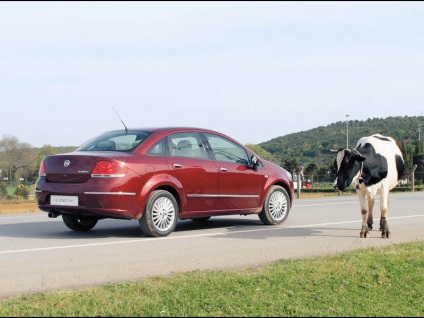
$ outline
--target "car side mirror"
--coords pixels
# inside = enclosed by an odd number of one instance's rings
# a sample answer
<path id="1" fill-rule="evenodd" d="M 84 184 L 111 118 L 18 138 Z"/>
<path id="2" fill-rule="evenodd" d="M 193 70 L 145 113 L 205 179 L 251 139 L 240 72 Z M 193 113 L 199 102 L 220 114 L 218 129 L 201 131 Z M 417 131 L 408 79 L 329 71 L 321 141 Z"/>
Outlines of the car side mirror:
<path id="1" fill-rule="evenodd" d="M 252 155 L 250 159 L 250 164 L 247 166 L 252 169 L 256 172 L 258 170 L 257 168 L 260 162 L 256 156 L 254 155 Z"/>

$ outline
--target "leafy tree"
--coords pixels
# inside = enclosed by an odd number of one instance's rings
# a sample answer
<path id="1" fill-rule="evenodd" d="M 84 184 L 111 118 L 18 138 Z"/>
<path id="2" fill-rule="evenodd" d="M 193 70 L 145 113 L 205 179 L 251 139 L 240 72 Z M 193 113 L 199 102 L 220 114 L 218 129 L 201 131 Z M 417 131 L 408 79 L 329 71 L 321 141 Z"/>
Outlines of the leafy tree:
<path id="1" fill-rule="evenodd" d="M 38 151 L 37 160 L 37 165 L 38 167 L 44 157 L 56 154 L 57 152 L 57 151 L 53 146 L 49 145 L 43 145 L 43 147 Z"/>
<path id="2" fill-rule="evenodd" d="M 318 170 L 318 169 L 315 163 L 312 163 L 308 165 L 305 170 L 305 176 L 311 180 L 313 182 L 315 176 Z"/>
<path id="3" fill-rule="evenodd" d="M 424 180 L 424 154 L 415 154 L 413 158 L 413 164 L 416 165 L 417 165 L 417 169 L 415 171 L 415 178 L 419 180 Z"/>
<path id="4" fill-rule="evenodd" d="M 35 152 L 31 145 L 27 143 L 20 142 L 16 136 L 5 135 L 0 141 L 0 157 L 1 167 L 11 181 L 16 181 L 16 174 L 19 169 L 25 170 L 29 169 L 33 166 L 35 159 Z"/>
<path id="5" fill-rule="evenodd" d="M 297 158 L 288 158 L 290 159 L 286 160 L 284 166 L 283 166 L 288 172 L 293 173 L 293 171 L 297 171 L 298 170 L 300 166 L 298 162 Z"/>
<path id="6" fill-rule="evenodd" d="M 424 153 L 423 143 L 422 142 L 417 140 L 415 144 L 415 146 L 414 153 L 416 154 L 420 154 Z"/>

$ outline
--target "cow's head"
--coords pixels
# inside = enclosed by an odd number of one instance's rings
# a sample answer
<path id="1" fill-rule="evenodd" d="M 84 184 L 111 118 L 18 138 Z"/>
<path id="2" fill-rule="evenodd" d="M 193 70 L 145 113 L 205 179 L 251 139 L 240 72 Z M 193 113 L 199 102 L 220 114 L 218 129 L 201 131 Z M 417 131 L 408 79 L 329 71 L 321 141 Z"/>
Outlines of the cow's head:
<path id="1" fill-rule="evenodd" d="M 353 150 L 347 149 L 340 149 L 336 151 L 331 151 L 337 153 L 336 158 L 334 162 L 335 168 L 337 169 L 337 173 L 336 178 L 334 182 L 333 187 L 337 190 L 343 191 L 349 186 L 350 186 L 355 179 L 358 178 L 362 167 L 362 163 L 365 159 L 359 152 L 354 149 Z"/>

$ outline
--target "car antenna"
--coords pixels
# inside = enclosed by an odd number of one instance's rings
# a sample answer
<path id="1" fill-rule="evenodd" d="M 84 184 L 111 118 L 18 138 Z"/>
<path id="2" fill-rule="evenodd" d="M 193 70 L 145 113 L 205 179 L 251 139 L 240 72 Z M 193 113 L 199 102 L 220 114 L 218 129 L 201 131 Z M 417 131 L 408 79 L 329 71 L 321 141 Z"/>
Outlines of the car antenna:
<path id="1" fill-rule="evenodd" d="M 121 121 L 125 128 L 126 134 L 128 133 L 128 128 L 127 127 L 119 115 L 113 107 L 112 107 L 118 117 Z"/>

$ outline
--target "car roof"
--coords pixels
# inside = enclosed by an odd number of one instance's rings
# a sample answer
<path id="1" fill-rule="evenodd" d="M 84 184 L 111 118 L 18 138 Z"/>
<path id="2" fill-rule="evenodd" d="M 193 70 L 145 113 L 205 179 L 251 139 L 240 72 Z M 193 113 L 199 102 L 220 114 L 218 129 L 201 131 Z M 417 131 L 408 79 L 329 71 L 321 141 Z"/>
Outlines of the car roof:
<path id="1" fill-rule="evenodd" d="M 213 131 L 209 129 L 200 128 L 196 127 L 178 126 L 171 126 L 169 127 L 141 127 L 129 129 L 130 130 L 145 130 L 153 132 L 159 131 L 163 131 L 170 132 L 184 130 L 192 130 L 209 131 Z"/>
<path id="2" fill-rule="evenodd" d="M 218 135 L 225 137 L 234 142 L 244 147 L 241 143 L 229 136 L 224 133 L 223 133 L 209 129 L 195 127 L 181 126 L 176 126 L 174 127 L 142 127 L 126 128 L 129 130 L 135 131 L 139 130 L 142 131 L 146 131 L 158 134 L 159 136 L 163 136 L 168 134 L 177 133 L 184 131 L 196 131 L 210 133 Z M 117 131 L 121 131 L 125 129 L 121 129 L 119 130 L 114 130 Z"/>
<path id="3" fill-rule="evenodd" d="M 170 133 L 182 131 L 198 131 L 214 133 L 228 137 L 231 139 L 232 138 L 223 133 L 209 129 L 196 127 L 180 126 L 170 126 L 168 127 L 138 127 L 126 128 L 130 131 L 135 131 L 139 130 L 142 131 L 146 131 L 154 133 L 156 132 L 165 133 L 165 134 Z M 120 131 L 125 129 L 116 129 L 118 130 L 113 130 L 116 131 Z"/>

